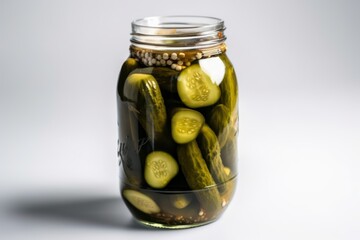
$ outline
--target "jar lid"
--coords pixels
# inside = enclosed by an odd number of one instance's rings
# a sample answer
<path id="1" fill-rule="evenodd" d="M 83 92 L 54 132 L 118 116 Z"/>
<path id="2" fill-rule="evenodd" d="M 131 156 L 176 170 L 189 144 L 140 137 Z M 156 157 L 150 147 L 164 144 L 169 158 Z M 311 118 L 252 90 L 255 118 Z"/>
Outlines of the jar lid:
<path id="1" fill-rule="evenodd" d="M 155 47 L 160 48 L 174 48 L 189 49 L 209 47 L 218 45 L 224 42 L 226 38 L 223 33 L 225 29 L 224 21 L 218 18 L 202 16 L 158 16 L 154 17 L 149 17 L 136 20 L 132 22 L 132 31 L 130 40 L 135 46 L 146 48 L 151 48 Z"/>

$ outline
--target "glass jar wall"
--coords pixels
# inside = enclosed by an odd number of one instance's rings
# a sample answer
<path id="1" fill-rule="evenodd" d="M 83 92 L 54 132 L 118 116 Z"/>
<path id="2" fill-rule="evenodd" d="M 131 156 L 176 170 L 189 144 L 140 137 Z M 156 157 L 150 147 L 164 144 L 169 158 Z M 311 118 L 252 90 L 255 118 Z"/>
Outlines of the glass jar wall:
<path id="1" fill-rule="evenodd" d="M 120 180 L 120 192 L 127 206 L 135 218 L 141 223 L 155 227 L 172 228 L 186 228 L 206 224 L 218 219 L 230 203 L 236 187 L 237 165 L 238 92 L 236 76 L 232 65 L 226 54 L 226 50 L 223 21 L 217 18 L 188 16 L 174 16 L 170 17 L 154 17 L 137 20 L 132 23 L 132 34 L 129 57 L 124 63 L 120 72 L 117 89 L 118 122 L 119 136 Z"/>

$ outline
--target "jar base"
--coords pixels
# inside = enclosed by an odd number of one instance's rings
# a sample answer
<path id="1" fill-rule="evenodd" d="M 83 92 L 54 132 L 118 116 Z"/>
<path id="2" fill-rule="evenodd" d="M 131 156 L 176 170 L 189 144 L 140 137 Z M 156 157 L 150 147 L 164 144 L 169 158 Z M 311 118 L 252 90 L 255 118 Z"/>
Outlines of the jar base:
<path id="1" fill-rule="evenodd" d="M 132 214 L 135 221 L 143 225 L 154 228 L 173 229 L 183 229 L 192 228 L 209 224 L 219 219 L 230 203 L 233 196 L 236 184 L 236 176 L 233 179 L 223 184 L 200 190 L 176 191 L 168 191 L 137 188 L 122 181 L 121 192 L 126 205 Z M 208 205 L 201 205 L 198 197 L 209 196 L 214 193 L 215 190 L 221 192 L 220 198 L 218 204 L 218 208 L 211 209 Z"/>
<path id="2" fill-rule="evenodd" d="M 162 229 L 177 230 L 182 229 L 186 229 L 198 227 L 213 223 L 214 221 L 215 223 L 216 219 L 209 221 L 198 223 L 187 224 L 175 225 L 168 225 L 160 223 L 152 222 L 150 222 L 134 218 L 137 223 L 146 227 L 157 228 Z"/>

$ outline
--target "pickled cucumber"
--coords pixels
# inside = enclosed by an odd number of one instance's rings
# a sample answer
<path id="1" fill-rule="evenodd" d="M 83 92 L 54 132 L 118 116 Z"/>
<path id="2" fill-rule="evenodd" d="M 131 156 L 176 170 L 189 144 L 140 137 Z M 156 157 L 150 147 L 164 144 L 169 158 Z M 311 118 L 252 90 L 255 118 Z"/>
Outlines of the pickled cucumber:
<path id="1" fill-rule="evenodd" d="M 118 82 L 117 90 L 121 100 L 124 100 L 124 95 L 123 91 L 125 82 L 130 72 L 138 68 L 139 67 L 139 63 L 133 58 L 128 58 L 124 63 L 120 71 Z"/>
<path id="2" fill-rule="evenodd" d="M 166 108 L 164 102 L 158 83 L 152 75 L 146 74 L 130 74 L 128 78 L 126 79 L 124 87 L 124 98 L 128 101 L 130 110 L 136 113 L 136 115 L 140 123 L 145 130 L 148 135 L 150 139 L 154 139 L 161 136 L 159 135 L 164 132 L 167 118 L 166 112 Z"/>
<path id="3" fill-rule="evenodd" d="M 228 139 L 229 133 L 229 129 L 231 126 L 231 117 L 229 109 L 223 104 L 218 104 L 211 110 L 208 123 L 209 125 L 216 135 L 218 139 L 220 147 L 221 148 L 225 145 Z"/>
<path id="4" fill-rule="evenodd" d="M 194 140 L 186 144 L 178 145 L 177 151 L 178 155 L 178 160 L 182 171 L 191 189 L 196 190 L 195 193 L 197 198 L 200 203 L 202 209 L 209 215 L 214 214 L 221 209 L 222 201 L 218 190 L 215 186 L 216 184 L 208 169 L 205 161 L 202 156 L 196 140 Z"/>
<path id="5" fill-rule="evenodd" d="M 191 109 L 183 108 L 178 108 L 174 111 L 175 113 L 171 120 L 171 128 L 172 136 L 175 142 L 181 144 L 188 143 L 196 138 L 201 128 L 205 121 L 204 117 L 201 113 Z"/>
<path id="6" fill-rule="evenodd" d="M 177 81 L 177 87 L 178 93 L 183 103 L 187 106 L 192 108 L 196 108 L 208 106 L 212 105 L 218 101 L 220 97 L 221 93 L 219 86 L 202 70 L 199 64 L 194 64 L 189 67 L 183 70 L 180 74 Z"/>
<path id="7" fill-rule="evenodd" d="M 146 157 L 145 167 L 145 171 L 144 176 L 146 181 L 151 187 L 160 189 L 165 187 L 177 174 L 179 169 L 176 160 L 169 154 L 165 152 L 159 151 L 155 151 L 151 153 Z"/>
<path id="8" fill-rule="evenodd" d="M 203 157 L 212 176 L 216 183 L 220 184 L 224 183 L 229 179 L 226 173 L 220 154 L 221 154 L 220 149 L 219 143 L 215 134 L 209 126 L 205 124 L 202 128 L 197 139 Z"/>
<path id="9" fill-rule="evenodd" d="M 126 200 L 135 207 L 139 210 L 147 214 L 159 213 L 161 211 L 157 203 L 148 196 L 142 193 L 135 190 L 134 190 L 127 189 L 123 191 L 123 195 Z"/>
<path id="10" fill-rule="evenodd" d="M 230 178 L 234 177 L 237 173 L 237 157 L 236 159 L 237 153 L 237 142 L 236 133 L 234 129 L 235 128 L 230 128 L 228 140 L 224 146 L 221 150 L 221 157 L 224 165 L 229 168 L 231 169 L 230 174 Z"/>
<path id="11" fill-rule="evenodd" d="M 118 155 L 121 162 L 121 167 L 123 168 L 126 180 L 128 182 L 136 186 L 140 186 L 143 181 L 142 167 L 141 164 L 137 149 L 138 143 L 138 138 L 135 138 L 135 130 L 138 131 L 138 122 L 136 118 L 133 113 L 129 110 L 126 102 L 119 102 L 119 106 L 121 103 L 118 114 L 119 130 L 120 130 L 119 135 Z"/>
<path id="12" fill-rule="evenodd" d="M 220 57 L 226 65 L 226 69 L 224 78 L 220 85 L 221 93 L 220 100 L 219 102 L 225 105 L 230 111 L 232 113 L 237 110 L 237 105 L 238 91 L 237 80 L 234 68 L 227 56 L 225 54 L 220 56 Z"/>
<path id="13" fill-rule="evenodd" d="M 191 203 L 192 199 L 188 195 L 184 194 L 173 194 L 175 195 L 170 195 L 170 198 L 169 196 L 172 206 L 173 206 L 178 209 L 182 209 L 185 208 Z"/>
<path id="14" fill-rule="evenodd" d="M 150 74 L 155 78 L 159 85 L 161 89 L 172 93 L 176 93 L 177 91 L 177 79 L 180 73 L 179 71 L 174 70 L 164 67 L 148 67 L 146 68 L 139 68 L 133 71 L 132 73 L 137 73 Z"/>

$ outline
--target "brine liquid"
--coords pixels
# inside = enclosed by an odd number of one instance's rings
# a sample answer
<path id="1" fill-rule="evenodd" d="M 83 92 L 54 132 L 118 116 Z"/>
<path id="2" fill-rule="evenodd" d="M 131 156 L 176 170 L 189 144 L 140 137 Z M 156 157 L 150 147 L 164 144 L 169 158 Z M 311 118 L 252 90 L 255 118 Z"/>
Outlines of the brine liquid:
<path id="1" fill-rule="evenodd" d="M 237 86 L 236 77 L 232 66 L 225 53 L 206 56 L 206 52 L 196 53 L 176 52 L 176 54 L 161 52 L 146 52 L 135 48 L 132 53 L 130 59 L 124 65 L 120 74 L 117 93 L 119 140 L 118 153 L 120 161 L 121 183 L 121 191 L 126 204 L 136 219 L 147 225 L 170 228 L 183 228 L 205 224 L 213 221 L 219 217 L 230 202 L 235 191 L 237 171 L 237 133 L 238 129 L 237 92 Z M 174 139 L 174 125 L 173 114 L 181 109 L 191 109 L 201 114 L 204 118 L 202 125 L 210 125 L 210 131 L 215 133 L 215 139 L 201 144 L 196 136 L 190 141 L 197 141 L 201 147 L 202 155 L 190 160 L 195 163 L 208 164 L 205 170 L 189 172 L 188 168 L 179 162 L 182 153 L 178 151 L 179 144 Z M 179 163 L 179 170 L 175 177 L 171 178 L 165 187 L 157 189 L 151 187 L 144 177 L 146 156 L 155 151 L 161 151 L 169 154 Z M 215 191 L 219 206 L 216 211 L 208 211 L 207 193 L 211 198 Z M 133 190 L 139 193 L 139 200 L 127 199 L 123 194 L 125 190 Z M 149 198 L 152 205 L 157 206 L 154 211 L 147 210 L 146 202 Z M 138 74 L 139 83 L 131 79 L 132 74 Z M 200 185 L 202 180 L 213 183 L 207 186 Z M 215 166 L 209 165 L 211 158 L 216 158 Z M 199 175 L 199 185 L 191 176 Z M 187 81 L 182 85 L 178 84 L 180 79 Z M 205 102 L 212 97 L 210 105 Z M 166 178 L 166 167 L 162 177 Z M 191 124 L 191 121 L 184 121 L 184 124 Z M 195 154 L 187 153 L 191 157 Z M 222 183 L 218 179 L 225 179 Z"/>

